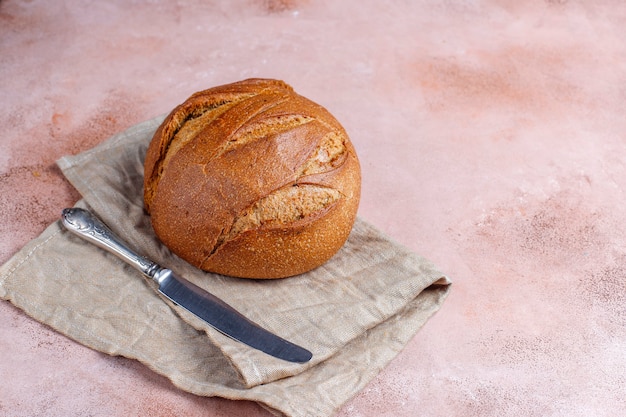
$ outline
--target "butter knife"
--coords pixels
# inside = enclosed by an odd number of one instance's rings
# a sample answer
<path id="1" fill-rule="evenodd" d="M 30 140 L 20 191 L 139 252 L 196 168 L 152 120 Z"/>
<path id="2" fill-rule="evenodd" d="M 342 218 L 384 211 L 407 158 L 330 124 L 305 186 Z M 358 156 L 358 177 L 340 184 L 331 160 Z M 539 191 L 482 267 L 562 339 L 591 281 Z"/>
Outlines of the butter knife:
<path id="1" fill-rule="evenodd" d="M 117 256 L 157 283 L 159 292 L 169 300 L 195 315 L 210 326 L 229 337 L 272 356 L 289 362 L 302 363 L 308 362 L 312 356 L 311 352 L 274 334 L 254 323 L 225 302 L 217 297 L 171 271 L 135 253 L 98 218 L 87 210 L 75 207 L 62 210 L 62 222 L 66 229 L 101 248 Z"/>

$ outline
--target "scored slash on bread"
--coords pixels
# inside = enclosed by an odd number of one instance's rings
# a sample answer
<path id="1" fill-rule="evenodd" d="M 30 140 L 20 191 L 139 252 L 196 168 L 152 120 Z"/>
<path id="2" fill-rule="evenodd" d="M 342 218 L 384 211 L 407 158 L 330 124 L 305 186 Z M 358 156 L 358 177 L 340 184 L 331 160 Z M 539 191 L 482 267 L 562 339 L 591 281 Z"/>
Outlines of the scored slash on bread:
<path id="1" fill-rule="evenodd" d="M 297 94 L 286 83 L 276 80 L 250 79 L 198 92 L 173 110 L 156 131 L 146 154 L 144 186 L 145 207 L 151 216 L 154 230 L 161 241 L 179 256 L 201 269 L 222 274 L 250 278 L 281 278 L 305 272 L 322 264 L 335 254 L 346 240 L 356 217 L 360 194 L 360 166 L 353 146 L 340 123 L 323 107 Z"/>

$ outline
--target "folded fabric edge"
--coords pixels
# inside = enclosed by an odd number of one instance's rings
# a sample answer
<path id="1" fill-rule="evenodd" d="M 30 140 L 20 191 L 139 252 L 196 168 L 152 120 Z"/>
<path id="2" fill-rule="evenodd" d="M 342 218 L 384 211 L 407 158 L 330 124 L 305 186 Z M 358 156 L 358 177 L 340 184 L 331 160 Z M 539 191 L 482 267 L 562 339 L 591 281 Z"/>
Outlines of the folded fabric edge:
<path id="1" fill-rule="evenodd" d="M 256 401 L 264 408 L 276 416 L 284 417 L 333 416 L 347 402 L 353 398 L 385 368 L 408 344 L 435 313 L 439 311 L 449 292 L 450 284 L 445 284 L 429 287 L 424 292 L 421 300 L 414 300 L 415 306 L 410 306 L 387 321 L 369 330 L 346 346 L 342 352 L 347 356 L 346 352 L 363 352 L 363 356 L 374 359 L 359 377 L 353 372 L 351 368 L 343 374 L 347 375 L 351 373 L 356 381 L 349 392 L 345 393 L 334 392 L 335 400 L 332 404 L 327 404 L 317 401 L 306 401 L 306 393 L 298 400 L 284 404 L 280 403 L 284 398 L 275 401 L 271 398 Z M 389 334 L 397 334 L 402 336 L 395 341 L 394 346 L 376 344 L 374 339 L 371 344 L 376 347 L 367 352 L 358 348 L 358 344 L 368 344 L 369 340 L 378 337 L 385 337 Z M 337 367 L 336 363 L 343 360 L 340 354 L 318 365 L 330 369 L 331 374 Z M 291 399 L 296 398 L 293 380 L 302 377 L 294 376 L 285 381 L 291 385 L 287 397 Z M 443 281 L 451 282 L 447 277 L 442 277 Z M 313 372 L 322 372 L 312 368 Z M 417 308 L 420 303 L 422 308 Z M 307 404 L 304 408 L 301 404 Z"/>
<path id="2" fill-rule="evenodd" d="M 182 375 L 174 376 L 165 375 L 176 387 L 195 395 L 211 397 L 215 396 L 234 401 L 241 400 L 256 402 L 263 408 L 277 417 L 308 417 L 313 415 L 321 417 L 331 417 L 348 401 L 353 398 L 385 368 L 406 346 L 426 323 L 441 307 L 449 292 L 450 284 L 429 286 L 423 293 L 422 299 L 413 301 L 416 305 L 410 306 L 393 317 L 377 326 L 368 330 L 360 336 L 348 343 L 340 353 L 299 374 L 249 388 L 235 388 L 189 380 Z M 346 370 L 343 374 L 354 379 L 352 389 L 345 393 L 334 390 L 333 395 L 320 395 L 323 399 L 312 397 L 309 392 L 312 386 L 318 386 L 324 381 L 310 381 L 309 375 L 325 373 L 337 377 L 335 371 L 342 361 Z M 357 346 L 368 343 L 369 339 L 388 334 L 398 334 L 394 346 L 371 343 L 375 347 L 366 352 Z M 349 356 L 352 351 L 360 352 L 370 361 L 361 374 L 357 375 L 350 363 L 354 362 L 354 358 L 347 360 L 341 356 Z M 437 282 L 450 282 L 446 276 Z M 152 371 L 159 372 L 146 364 Z M 327 401 L 334 396 L 333 402 Z M 343 386 L 348 385 L 344 379 Z"/>

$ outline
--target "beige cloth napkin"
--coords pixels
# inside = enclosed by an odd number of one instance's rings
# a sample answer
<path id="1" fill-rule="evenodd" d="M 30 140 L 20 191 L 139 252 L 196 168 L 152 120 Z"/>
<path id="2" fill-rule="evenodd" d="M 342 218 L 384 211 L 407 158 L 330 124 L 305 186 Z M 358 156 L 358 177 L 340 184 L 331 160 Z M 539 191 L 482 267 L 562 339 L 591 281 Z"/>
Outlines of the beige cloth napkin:
<path id="1" fill-rule="evenodd" d="M 248 280 L 225 277 L 199 271 L 172 254 L 155 238 L 142 203 L 143 165 L 145 151 L 154 131 L 164 118 L 160 117 L 135 126 L 82 154 L 62 158 L 57 162 L 64 174 L 84 197 L 77 205 L 90 209 L 141 254 L 177 272 L 221 298 L 267 329 L 312 351 L 314 356 L 308 364 L 295 364 L 284 362 L 242 345 L 209 328 L 192 316 L 164 302 L 147 279 L 115 257 L 69 233 L 56 221 L 0 268 L 0 297 L 11 302 L 36 319 L 87 346 L 106 353 L 137 359 L 184 390 L 200 395 L 256 401 L 277 415 L 296 416 L 329 416 L 354 395 L 398 354 L 430 316 L 437 311 L 447 295 L 450 281 L 429 262 L 393 242 L 363 220 L 358 219 L 348 241 L 338 254 L 320 268 L 300 276 L 281 280 Z"/>

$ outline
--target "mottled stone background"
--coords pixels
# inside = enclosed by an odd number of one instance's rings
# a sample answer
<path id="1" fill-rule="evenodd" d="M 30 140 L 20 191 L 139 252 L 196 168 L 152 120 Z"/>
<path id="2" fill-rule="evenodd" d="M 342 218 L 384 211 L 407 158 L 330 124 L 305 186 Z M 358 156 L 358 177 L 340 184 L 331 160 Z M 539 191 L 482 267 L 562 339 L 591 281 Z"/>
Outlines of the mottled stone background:
<path id="1" fill-rule="evenodd" d="M 205 1 L 113 0 L 108 2 L 21 0 L 0 0 L 0 264 L 59 217 L 60 210 L 80 198 L 53 163 L 59 156 L 82 152 L 131 125 L 166 112 L 197 90 L 250 77 L 283 78 L 302 94 L 327 107 L 346 127 L 360 155 L 363 171 L 363 192 L 359 215 L 437 265 L 455 281 L 445 305 L 388 368 L 340 411 L 339 416 L 623 416 L 626 409 L 626 28 L 626 3 L 619 1 L 517 1 L 507 0 L 363 1 L 267 0 Z M 0 302 L 0 416 L 109 416 L 113 415 L 190 416 L 269 416 L 256 404 L 197 397 L 177 390 L 166 380 L 134 361 L 102 355 L 77 344 L 30 319 L 7 302 Z"/>

